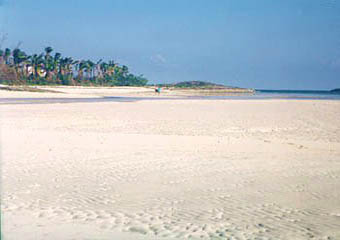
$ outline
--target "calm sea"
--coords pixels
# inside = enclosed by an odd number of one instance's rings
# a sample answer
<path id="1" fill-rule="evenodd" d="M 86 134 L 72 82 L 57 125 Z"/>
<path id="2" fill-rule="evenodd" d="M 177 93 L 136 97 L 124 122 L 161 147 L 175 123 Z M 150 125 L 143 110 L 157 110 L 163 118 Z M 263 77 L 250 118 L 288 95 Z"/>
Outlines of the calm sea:
<path id="1" fill-rule="evenodd" d="M 319 100 L 340 100 L 340 93 L 333 93 L 329 91 L 315 90 L 268 90 L 256 89 L 256 93 L 247 95 L 249 94 L 244 95 L 244 94 L 232 96 L 202 96 L 188 97 L 194 99 L 283 99 L 308 100 L 312 99 Z"/>
<path id="2" fill-rule="evenodd" d="M 257 89 L 255 95 L 254 93 L 254 97 L 261 98 L 267 98 L 298 99 L 316 99 L 335 100 L 340 100 L 340 94 L 328 91 L 316 90 L 267 90 Z"/>

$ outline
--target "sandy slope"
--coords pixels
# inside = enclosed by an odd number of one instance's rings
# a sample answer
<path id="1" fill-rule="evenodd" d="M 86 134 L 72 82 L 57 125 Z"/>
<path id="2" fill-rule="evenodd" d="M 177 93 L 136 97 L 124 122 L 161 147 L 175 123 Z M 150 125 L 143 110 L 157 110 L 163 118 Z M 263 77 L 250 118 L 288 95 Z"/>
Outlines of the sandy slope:
<path id="1" fill-rule="evenodd" d="M 92 98 L 108 96 L 113 96 L 146 95 L 155 95 L 153 88 L 135 87 L 100 87 L 64 86 L 34 86 L 33 89 L 38 89 L 48 91 L 54 91 L 57 93 L 51 92 L 38 92 L 16 91 L 5 91 L 0 89 L 0 98 Z M 7 87 L 4 85 L 0 85 L 0 86 Z"/>
<path id="2" fill-rule="evenodd" d="M 123 103 L 88 103 L 17 105 L 1 105 L 2 197 L 3 228 L 5 239 L 185 239 L 292 239 L 340 239 L 340 101 L 255 100 L 167 100 Z"/>
<path id="3" fill-rule="evenodd" d="M 0 85 L 0 98 L 85 98 L 119 96 L 142 97 L 183 97 L 187 96 L 218 95 L 248 95 L 253 93 L 252 90 L 246 89 L 237 89 L 233 88 L 220 90 L 178 89 L 174 89 L 162 88 L 161 94 L 156 94 L 153 87 L 94 87 L 72 86 L 40 86 L 30 87 L 47 91 L 53 91 L 59 93 L 48 92 L 42 93 L 34 92 L 12 91 L 7 91 L 1 90 L 1 86 L 8 87 L 4 85 Z"/>

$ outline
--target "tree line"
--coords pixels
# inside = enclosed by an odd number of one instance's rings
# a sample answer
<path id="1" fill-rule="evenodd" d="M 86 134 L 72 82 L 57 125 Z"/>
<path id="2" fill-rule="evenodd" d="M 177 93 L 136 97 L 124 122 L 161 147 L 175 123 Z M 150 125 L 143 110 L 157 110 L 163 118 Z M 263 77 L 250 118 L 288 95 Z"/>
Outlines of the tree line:
<path id="1" fill-rule="evenodd" d="M 115 86 L 142 86 L 147 84 L 148 80 L 142 75 L 137 76 L 129 72 L 128 66 L 120 65 L 112 60 L 107 62 L 100 60 L 96 62 L 89 60 L 75 60 L 70 57 L 63 57 L 61 53 L 53 53 L 52 47 L 46 47 L 43 53 L 29 55 L 18 48 L 12 50 L 8 48 L 0 51 L 0 83 L 12 85 L 22 84 L 43 85 L 70 85 Z"/>

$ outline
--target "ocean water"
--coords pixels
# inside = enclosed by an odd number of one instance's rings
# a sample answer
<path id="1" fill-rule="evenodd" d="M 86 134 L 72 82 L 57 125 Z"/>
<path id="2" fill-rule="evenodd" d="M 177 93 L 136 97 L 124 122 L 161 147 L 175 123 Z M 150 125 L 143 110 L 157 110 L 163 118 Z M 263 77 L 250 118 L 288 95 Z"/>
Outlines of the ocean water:
<path id="1" fill-rule="evenodd" d="M 248 99 L 277 99 L 309 100 L 313 99 L 318 100 L 340 100 L 340 93 L 333 93 L 329 91 L 315 90 L 265 90 L 257 89 L 254 94 L 243 94 L 232 96 L 200 96 L 188 97 L 191 99 Z"/>
<path id="2" fill-rule="evenodd" d="M 340 94 L 338 93 L 334 93 L 329 91 L 315 90 L 264 90 L 258 89 L 254 95 L 254 97 L 266 98 L 270 98 L 291 99 L 316 99 L 335 100 L 340 100 Z"/>

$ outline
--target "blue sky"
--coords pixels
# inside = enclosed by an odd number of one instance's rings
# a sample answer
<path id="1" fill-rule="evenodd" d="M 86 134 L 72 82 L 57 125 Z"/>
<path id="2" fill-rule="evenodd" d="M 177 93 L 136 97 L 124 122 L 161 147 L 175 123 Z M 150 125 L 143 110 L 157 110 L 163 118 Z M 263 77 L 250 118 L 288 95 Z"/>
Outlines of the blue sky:
<path id="1" fill-rule="evenodd" d="M 329 89 L 340 87 L 340 1 L 332 0 L 290 0 L 284 1 L 262 0 L 133 0 L 60 0 L 56 1 L 36 0 L 0 0 L 0 31 L 9 35 L 4 45 L 13 48 L 21 41 L 21 48 L 29 53 L 42 51 L 44 47 L 51 46 L 63 55 L 94 60 L 103 59 L 113 59 L 122 64 L 128 65 L 131 71 L 137 74 L 144 74 L 151 82 L 158 83 L 199 80 L 243 87 L 275 89 Z"/>

